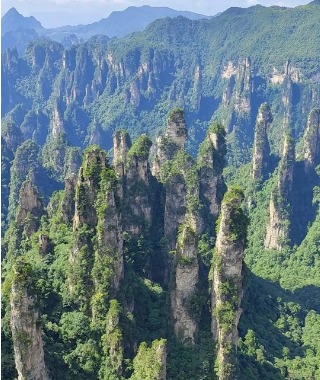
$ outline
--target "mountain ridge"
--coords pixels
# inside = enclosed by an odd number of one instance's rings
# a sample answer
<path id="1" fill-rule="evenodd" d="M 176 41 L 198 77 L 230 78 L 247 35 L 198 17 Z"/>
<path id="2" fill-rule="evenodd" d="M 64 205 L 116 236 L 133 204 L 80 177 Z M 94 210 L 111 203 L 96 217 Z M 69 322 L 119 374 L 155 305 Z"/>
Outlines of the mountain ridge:
<path id="1" fill-rule="evenodd" d="M 32 17 L 25 17 L 21 14 L 13 7 L 1 18 L 2 32 L 2 37 L 4 41 L 4 49 L 19 45 L 19 55 L 25 51 L 27 44 L 31 41 L 30 36 L 30 29 L 34 29 L 39 36 L 43 36 L 66 45 L 75 43 L 86 42 L 91 36 L 102 34 L 111 37 L 122 37 L 133 32 L 141 31 L 154 20 L 165 17 L 174 17 L 181 16 L 196 19 L 209 18 L 211 17 L 188 11 L 180 11 L 167 7 L 153 7 L 144 5 L 139 7 L 131 6 L 122 11 L 114 11 L 108 17 L 92 23 L 76 25 L 67 25 L 54 28 L 44 28 L 39 21 Z M 24 36 L 24 31 L 26 36 L 26 42 L 22 44 Z M 72 37 L 73 41 L 69 42 Z"/>

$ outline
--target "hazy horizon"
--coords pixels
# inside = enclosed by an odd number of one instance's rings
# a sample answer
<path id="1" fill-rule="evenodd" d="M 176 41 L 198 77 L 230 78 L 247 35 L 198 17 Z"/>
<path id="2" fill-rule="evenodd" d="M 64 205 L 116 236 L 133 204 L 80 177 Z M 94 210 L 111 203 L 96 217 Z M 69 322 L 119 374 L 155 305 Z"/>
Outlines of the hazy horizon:
<path id="1" fill-rule="evenodd" d="M 42 0 L 3 0 L 1 4 L 1 15 L 3 16 L 10 8 L 15 7 L 17 11 L 27 17 L 34 16 L 46 28 L 57 27 L 67 25 L 89 24 L 107 17 L 114 11 L 120 11 L 132 6 L 138 6 L 147 5 L 159 7 L 168 7 L 182 11 L 189 11 L 211 16 L 223 11 L 233 6 L 240 7 L 247 7 L 259 4 L 266 6 L 276 5 L 281 6 L 293 7 L 306 4 L 311 2 L 311 0 L 286 0 L 282 1 L 272 0 L 262 0 L 258 1 L 254 0 L 227 0 L 222 3 L 221 1 L 203 0 L 199 0 L 193 3 L 180 0 L 164 0 L 160 1 L 150 0 L 49 0 L 45 2 Z"/>

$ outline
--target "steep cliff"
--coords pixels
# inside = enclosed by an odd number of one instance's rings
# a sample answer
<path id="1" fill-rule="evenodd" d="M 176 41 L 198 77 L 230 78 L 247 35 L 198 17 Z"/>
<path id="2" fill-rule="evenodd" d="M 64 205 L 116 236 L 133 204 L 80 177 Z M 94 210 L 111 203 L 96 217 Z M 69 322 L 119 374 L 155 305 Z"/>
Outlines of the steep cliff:
<path id="1" fill-rule="evenodd" d="M 156 141 L 154 149 L 154 158 L 152 164 L 152 174 L 159 179 L 161 178 L 161 168 L 168 160 L 172 160 L 174 156 L 178 150 L 184 148 L 187 136 L 187 132 L 185 118 L 183 109 L 176 109 L 171 111 L 168 117 L 166 128 L 164 134 L 159 136 Z"/>
<path id="2" fill-rule="evenodd" d="M 135 235 L 139 235 L 144 230 L 148 230 L 150 227 L 152 219 L 152 199 L 151 186 L 152 182 L 150 166 L 148 159 L 149 157 L 149 153 L 152 143 L 150 139 L 146 135 L 142 135 L 134 142 L 127 155 L 127 159 L 125 171 L 126 175 L 125 180 L 124 194 L 123 201 L 125 209 L 124 217 L 125 229 L 129 231 Z"/>
<path id="3" fill-rule="evenodd" d="M 290 206 L 295 160 L 295 144 L 290 132 L 288 131 L 284 137 L 284 141 L 281 160 L 280 161 L 278 169 L 278 180 L 276 188 L 271 192 L 269 207 L 269 222 L 267 226 L 265 240 L 264 244 L 265 248 L 280 250 L 288 243 L 290 232 L 290 221 L 291 211 Z"/>
<path id="4" fill-rule="evenodd" d="M 315 109 L 310 112 L 308 119 L 307 127 L 305 131 L 304 140 L 304 153 L 305 169 L 307 173 L 311 171 L 320 161 L 320 109 Z"/>
<path id="5" fill-rule="evenodd" d="M 105 309 L 111 289 L 114 293 L 118 288 L 123 274 L 123 244 L 121 218 L 118 204 L 116 200 L 116 178 L 114 170 L 107 163 L 105 153 L 96 145 L 87 150 L 84 156 L 83 164 L 79 172 L 75 195 L 75 211 L 73 223 L 75 242 L 69 258 L 73 268 L 69 273 L 69 281 L 70 291 L 81 305 L 85 295 L 93 297 L 91 303 L 93 318 L 101 317 L 101 308 Z M 105 271 L 106 267 L 110 270 Z"/>
<path id="6" fill-rule="evenodd" d="M 11 298 L 11 326 L 14 349 L 16 368 L 18 372 L 18 380 L 45 380 L 49 379 L 44 359 L 44 355 L 42 335 L 42 330 L 39 321 L 39 314 L 36 305 L 36 299 L 32 292 L 32 288 L 33 280 L 31 266 L 19 258 L 13 268 L 14 273 L 13 278 Z"/>
<path id="7" fill-rule="evenodd" d="M 269 158 L 270 150 L 268 139 L 268 130 L 272 121 L 272 117 L 270 108 L 267 103 L 263 103 L 260 107 L 258 113 L 256 123 L 255 132 L 253 153 L 252 172 L 252 178 L 255 180 L 263 180 L 267 174 Z"/>
<path id="8" fill-rule="evenodd" d="M 198 321 L 195 315 L 192 315 L 192 311 L 190 306 L 193 297 L 197 297 L 197 286 L 199 281 L 198 242 L 198 233 L 196 223 L 190 214 L 186 219 L 185 223 L 181 225 L 177 245 L 175 261 L 174 284 L 171 294 L 171 304 L 173 319 L 174 330 L 176 335 L 179 340 L 186 344 L 194 344 L 198 328 Z"/>
<path id="9" fill-rule="evenodd" d="M 40 196 L 37 190 L 29 179 L 22 184 L 19 196 L 19 205 L 17 210 L 16 221 L 17 225 L 21 227 L 23 226 L 23 232 L 27 238 L 31 236 L 39 228 L 40 222 L 40 218 L 44 212 L 44 206 L 43 201 Z"/>
<path id="10" fill-rule="evenodd" d="M 211 217 L 215 221 L 219 215 L 222 198 L 225 191 L 225 186 L 222 173 L 225 162 L 226 146 L 225 137 L 226 133 L 222 125 L 218 123 L 213 123 L 208 129 L 206 138 L 199 148 L 198 159 L 200 182 L 200 196 L 202 197 L 202 201 L 205 206 L 205 212 L 207 221 Z"/>
<path id="11" fill-rule="evenodd" d="M 221 208 L 221 215 L 218 226 L 218 233 L 215 248 L 213 265 L 212 270 L 213 281 L 212 286 L 212 329 L 213 337 L 217 344 L 217 374 L 219 379 L 224 380 L 237 378 L 237 355 L 238 325 L 241 313 L 241 303 L 243 295 L 243 287 L 242 283 L 243 271 L 243 259 L 246 237 L 247 219 L 241 208 L 241 204 L 244 199 L 242 191 L 235 188 L 230 188 L 224 196 Z"/>

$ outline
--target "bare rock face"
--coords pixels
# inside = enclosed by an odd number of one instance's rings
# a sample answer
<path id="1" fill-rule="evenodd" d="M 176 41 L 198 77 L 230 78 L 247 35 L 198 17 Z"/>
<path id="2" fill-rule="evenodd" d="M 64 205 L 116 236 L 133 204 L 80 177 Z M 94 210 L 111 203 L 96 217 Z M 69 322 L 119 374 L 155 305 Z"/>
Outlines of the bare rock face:
<path id="1" fill-rule="evenodd" d="M 39 226 L 40 217 L 44 212 L 44 207 L 42 199 L 41 199 L 37 190 L 29 179 L 23 183 L 20 191 L 18 212 L 16 218 L 18 225 L 24 225 L 24 231 L 28 237 L 35 232 L 36 232 Z"/>
<path id="2" fill-rule="evenodd" d="M 124 216 L 125 218 L 125 229 L 136 235 L 142 232 L 143 228 L 150 226 L 152 217 L 152 195 L 150 190 L 151 188 L 152 177 L 148 159 L 149 157 L 149 152 L 152 144 L 149 138 L 145 135 L 141 135 L 133 144 L 127 155 L 126 173 L 124 195 L 124 200 L 126 212 Z"/>
<path id="3" fill-rule="evenodd" d="M 52 131 L 52 137 L 57 137 L 60 133 L 64 133 L 64 125 L 63 118 L 59 109 L 58 105 L 55 105 L 55 106 L 53 110 L 52 121 L 52 127 L 51 125 Z"/>
<path id="4" fill-rule="evenodd" d="M 278 178 L 278 188 L 280 193 L 282 197 L 287 198 L 288 194 L 291 192 L 293 183 L 293 177 L 295 158 L 295 144 L 290 131 L 288 131 L 285 136 L 282 153 L 282 156 L 280 162 Z"/>
<path id="5" fill-rule="evenodd" d="M 290 128 L 290 124 L 292 115 L 292 111 L 293 89 L 293 83 L 290 76 L 286 74 L 286 76 L 283 83 L 282 98 L 282 102 L 284 107 L 284 111 L 283 128 L 284 131 Z"/>
<path id="6" fill-rule="evenodd" d="M 154 150 L 155 150 L 155 156 L 153 162 L 152 169 L 152 173 L 155 177 L 160 178 L 161 174 L 161 168 L 167 160 L 172 160 L 178 150 L 184 148 L 187 136 L 187 132 L 184 114 L 183 110 L 177 109 L 172 111 L 169 115 L 166 129 L 165 133 L 157 138 Z"/>
<path id="7" fill-rule="evenodd" d="M 226 150 L 225 135 L 226 134 L 224 128 L 219 124 L 215 122 L 208 130 L 207 135 L 199 150 L 198 161 L 200 170 L 199 174 L 200 178 L 200 192 L 203 197 L 206 204 L 209 205 L 211 216 L 216 220 L 220 211 L 220 206 L 225 189 L 224 179 L 222 174 L 224 163 Z"/>
<path id="8" fill-rule="evenodd" d="M 289 233 L 288 229 L 288 225 L 287 214 L 283 208 L 282 201 L 279 197 L 279 193 L 275 192 L 271 194 L 269 206 L 269 222 L 267 226 L 266 236 L 264 243 L 265 248 L 270 249 L 274 249 L 280 251 L 286 245 Z"/>
<path id="9" fill-rule="evenodd" d="M 260 107 L 258 113 L 256 123 L 254 142 L 253 161 L 252 176 L 254 180 L 262 180 L 266 174 L 268 165 L 268 160 L 270 152 L 269 144 L 268 139 L 268 131 L 272 118 L 270 107 L 267 103 L 263 103 Z"/>
<path id="10" fill-rule="evenodd" d="M 49 380 L 45 364 L 41 329 L 38 322 L 38 313 L 35 306 L 35 299 L 29 292 L 28 287 L 32 278 L 29 277 L 29 264 L 25 263 L 19 259 L 14 268 L 14 278 L 12 286 L 11 303 L 11 326 L 14 349 L 16 367 L 18 374 L 18 380 Z"/>
<path id="11" fill-rule="evenodd" d="M 164 225 L 164 234 L 168 242 L 168 246 L 169 250 L 174 250 L 176 246 L 177 233 L 178 225 L 183 223 L 185 217 L 186 207 L 186 186 L 185 181 L 182 175 L 177 175 L 172 177 L 168 183 L 166 183 L 166 198 L 165 202 Z"/>
<path id="12" fill-rule="evenodd" d="M 290 132 L 287 132 L 285 136 L 281 160 L 280 161 L 278 175 L 278 181 L 276 189 L 271 194 L 269 206 L 269 221 L 267 228 L 264 245 L 268 249 L 274 249 L 280 251 L 288 241 L 289 237 L 289 216 L 288 209 L 289 197 L 292 190 L 295 159 L 295 148 L 293 139 Z"/>
<path id="13" fill-rule="evenodd" d="M 63 223 L 67 223 L 71 222 L 75 213 L 75 200 L 74 202 L 75 194 L 75 190 L 77 179 L 74 177 L 65 180 L 65 192 L 61 207 L 62 219 Z"/>
<path id="14" fill-rule="evenodd" d="M 191 301 L 191 297 L 196 295 L 198 280 L 199 282 L 199 274 L 198 251 L 197 245 L 198 240 L 195 222 L 190 218 L 188 218 L 178 239 L 176 254 L 175 283 L 173 291 L 171 293 L 171 305 L 173 316 L 174 330 L 176 335 L 181 342 L 194 344 L 198 327 L 198 325 L 193 315 L 192 317 L 190 310 L 187 305 Z"/>
<path id="15" fill-rule="evenodd" d="M 74 229 L 77 229 L 80 225 L 84 223 L 90 226 L 95 226 L 97 222 L 97 217 L 95 209 L 92 206 L 95 202 L 99 188 L 99 176 L 101 172 L 106 166 L 106 156 L 104 152 L 97 147 L 94 146 L 86 152 L 83 160 L 83 164 L 79 171 L 78 180 L 76 188 L 75 203 Z"/>
<path id="16" fill-rule="evenodd" d="M 235 87 L 234 102 L 234 108 L 237 113 L 245 113 L 249 114 L 251 110 L 251 103 L 252 83 L 251 62 L 250 58 L 245 58 L 239 65 L 237 72 L 236 79 L 237 84 L 239 84 Z"/>
<path id="17" fill-rule="evenodd" d="M 114 157 L 113 164 L 117 173 L 120 177 L 124 175 L 125 166 L 127 154 L 131 146 L 131 141 L 129 135 L 126 131 L 122 130 L 118 130 L 120 131 L 116 131 L 113 137 L 113 149 Z"/>
<path id="18" fill-rule="evenodd" d="M 304 152 L 305 170 L 308 174 L 316 165 L 320 163 L 320 109 L 315 109 L 310 112 L 308 119 L 308 122 L 304 137 Z"/>
<path id="19" fill-rule="evenodd" d="M 237 328 L 242 309 L 240 307 L 243 295 L 242 278 L 243 257 L 245 246 L 247 220 L 243 213 L 241 206 L 244 196 L 242 192 L 236 188 L 232 188 L 225 194 L 221 208 L 221 219 L 219 225 L 214 255 L 213 270 L 212 299 L 213 316 L 212 319 L 212 329 L 213 337 L 217 344 L 218 379 L 223 380 L 233 380 L 237 379 L 237 363 L 236 358 L 238 334 Z"/>

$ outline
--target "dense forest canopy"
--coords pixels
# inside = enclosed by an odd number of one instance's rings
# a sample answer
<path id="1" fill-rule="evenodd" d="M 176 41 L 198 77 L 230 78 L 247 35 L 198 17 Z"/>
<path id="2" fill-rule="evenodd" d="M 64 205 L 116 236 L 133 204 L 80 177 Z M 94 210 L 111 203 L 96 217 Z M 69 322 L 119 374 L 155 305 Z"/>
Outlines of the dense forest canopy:
<path id="1" fill-rule="evenodd" d="M 2 213 L 3 236 L 2 372 L 5 379 L 97 379 L 105 380 L 270 379 L 315 380 L 320 378 L 320 55 L 319 1 L 295 8 L 254 6 L 246 9 L 232 8 L 212 19 L 192 20 L 181 17 L 154 21 L 142 32 L 111 39 L 98 35 L 81 44 L 66 47 L 49 39 L 33 40 L 22 57 L 12 48 L 2 54 Z"/>

